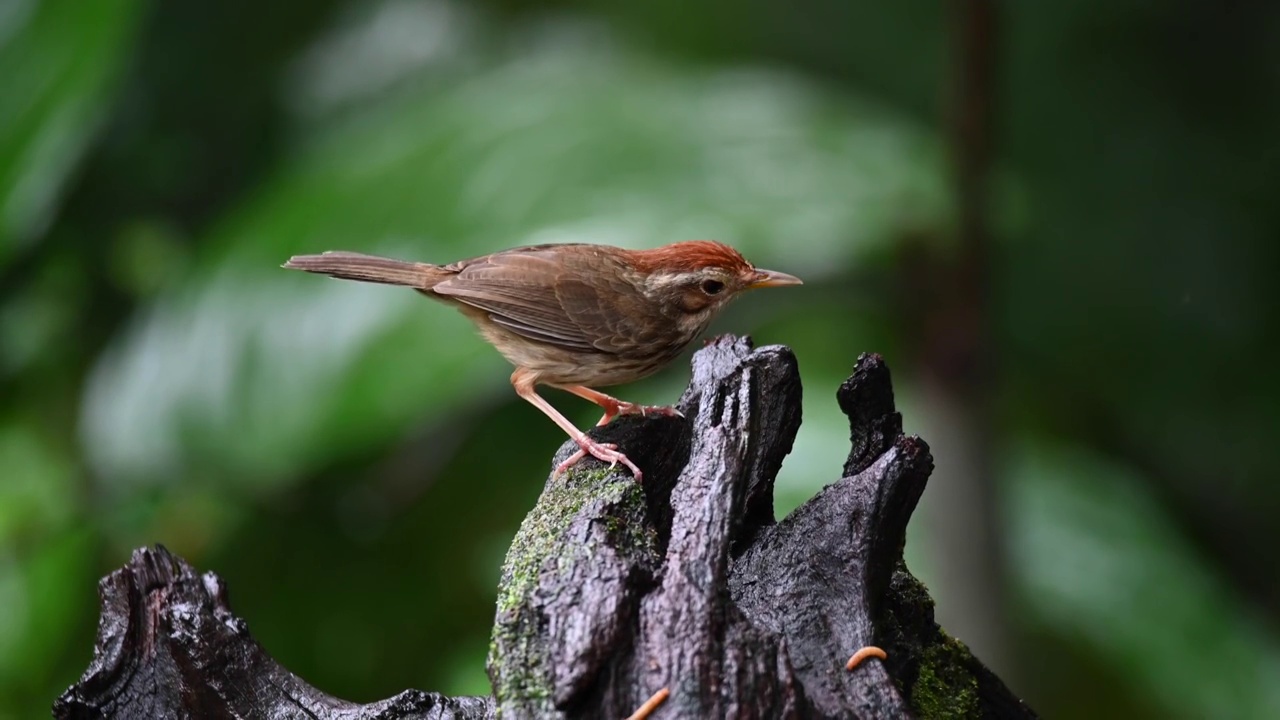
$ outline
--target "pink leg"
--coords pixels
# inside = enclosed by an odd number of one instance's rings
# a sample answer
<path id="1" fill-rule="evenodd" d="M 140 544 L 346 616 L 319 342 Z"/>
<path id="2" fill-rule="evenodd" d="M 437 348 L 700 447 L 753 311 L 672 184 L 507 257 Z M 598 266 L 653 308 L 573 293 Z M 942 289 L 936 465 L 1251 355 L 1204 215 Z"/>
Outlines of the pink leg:
<path id="1" fill-rule="evenodd" d="M 572 393 L 604 408 L 605 413 L 596 426 L 605 425 L 616 416 L 623 415 L 638 414 L 642 416 L 670 416 L 683 417 L 679 410 L 670 406 L 654 406 L 640 405 L 620 400 L 611 396 L 583 386 L 566 386 L 556 385 L 560 389 Z"/>
<path id="2" fill-rule="evenodd" d="M 544 399 L 536 393 L 535 387 L 536 377 L 523 369 L 517 369 L 513 374 L 511 380 L 517 394 L 535 406 L 562 428 L 581 449 L 555 468 L 556 475 L 589 455 L 607 463 L 612 467 L 620 463 L 630 469 L 637 482 L 642 481 L 642 473 L 613 443 L 600 443 L 593 440 L 575 426 Z"/>

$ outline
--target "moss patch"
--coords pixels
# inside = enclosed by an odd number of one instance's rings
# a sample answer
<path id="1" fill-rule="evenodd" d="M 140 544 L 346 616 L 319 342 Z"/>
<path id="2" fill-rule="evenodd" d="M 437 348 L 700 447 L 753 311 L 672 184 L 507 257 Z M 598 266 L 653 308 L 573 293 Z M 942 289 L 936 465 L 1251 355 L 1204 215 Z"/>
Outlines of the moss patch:
<path id="1" fill-rule="evenodd" d="M 912 711 L 921 719 L 945 718 L 977 718 L 981 716 L 977 682 L 971 670 L 972 655 L 964 644 L 939 630 L 942 641 L 931 645 L 926 648 L 922 657 L 918 676 L 910 692 Z"/>
<path id="2" fill-rule="evenodd" d="M 655 552 L 656 538 L 646 519 L 643 491 L 629 475 L 602 469 L 573 469 L 550 484 L 521 525 L 505 558 L 498 593 L 496 618 L 491 638 L 488 668 L 499 710 L 510 709 L 512 715 L 553 716 L 557 713 L 551 701 L 552 692 L 540 605 L 536 595 L 543 573 L 555 573 L 571 564 L 574 552 L 590 553 L 591 547 L 566 540 L 565 535 L 581 514 L 603 521 L 609 544 L 628 554 L 638 551 Z"/>

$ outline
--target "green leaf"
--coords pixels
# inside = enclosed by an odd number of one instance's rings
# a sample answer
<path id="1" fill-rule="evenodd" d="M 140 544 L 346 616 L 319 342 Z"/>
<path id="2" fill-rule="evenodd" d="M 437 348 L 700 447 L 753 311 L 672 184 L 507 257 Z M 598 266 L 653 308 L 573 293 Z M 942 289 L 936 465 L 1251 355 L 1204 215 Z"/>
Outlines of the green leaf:
<path id="1" fill-rule="evenodd" d="M 23 537 L 43 535 L 49 528 L 64 525 L 74 514 L 76 493 L 74 469 L 69 461 L 46 443 L 27 426 L 11 423 L 0 425 L 0 464 L 5 479 L 0 484 L 0 546 L 13 546 Z"/>
<path id="2" fill-rule="evenodd" d="M 1010 547 L 1013 552 L 1014 574 L 1034 619 L 1046 629 L 1084 643 L 1097 661 L 1151 695 L 1171 717 L 1270 718 L 1280 713 L 1280 642 L 1212 570 L 1213 563 L 1198 552 L 1150 495 L 1147 484 L 1123 468 L 1084 451 L 1034 442 L 1025 444 L 1013 460 L 1009 491 Z"/>
<path id="3" fill-rule="evenodd" d="M 0 601 L 6 609 L 0 616 L 0 690 L 0 717 L 30 716 L 11 705 L 28 708 L 37 705 L 47 708 L 50 700 L 47 690 L 57 682 L 53 677 L 73 637 L 86 636 L 96 614 L 93 588 L 95 534 L 83 526 L 70 526 L 46 537 L 30 553 L 18 553 L 0 545 Z"/>
<path id="4" fill-rule="evenodd" d="M 530 242 L 589 241 L 639 247 L 698 236 L 731 241 L 755 262 L 820 282 L 887 244 L 906 224 L 946 223 L 948 210 L 937 140 L 891 113 L 784 73 L 762 69 L 706 70 L 667 65 L 621 48 L 604 53 L 558 37 L 557 43 L 517 42 L 518 56 L 458 64 L 471 69 L 446 81 L 401 84 L 397 92 L 364 101 L 360 112 L 322 126 L 263 189 L 217 231 L 195 273 L 144 310 L 95 368 L 83 408 L 84 441 L 95 468 L 115 485 L 206 475 L 261 488 L 400 436 L 414 423 L 448 416 L 466 406 L 510 396 L 504 363 L 457 313 L 403 290 L 338 282 L 277 269 L 293 253 L 347 248 L 441 263 Z"/>
<path id="5" fill-rule="evenodd" d="M 5 95 L 0 107 L 0 267 L 8 260 L 17 246 L 32 241 L 49 222 L 65 185 L 101 123 L 110 100 L 110 89 L 130 49 L 143 5 L 141 0 L 9 0 L 0 10 L 0 87 Z"/>

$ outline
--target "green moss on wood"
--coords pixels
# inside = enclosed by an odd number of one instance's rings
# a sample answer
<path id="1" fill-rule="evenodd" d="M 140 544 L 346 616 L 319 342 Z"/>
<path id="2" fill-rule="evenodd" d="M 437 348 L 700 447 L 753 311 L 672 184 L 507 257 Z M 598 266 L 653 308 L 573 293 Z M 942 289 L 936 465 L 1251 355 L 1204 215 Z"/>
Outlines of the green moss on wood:
<path id="1" fill-rule="evenodd" d="M 939 629 L 941 641 L 927 646 L 922 657 L 918 676 L 910 692 L 911 706 L 917 717 L 928 720 L 936 718 L 977 718 L 981 716 L 977 681 L 971 669 L 973 658 L 965 645 Z"/>
<path id="2" fill-rule="evenodd" d="M 497 615 L 491 638 L 488 666 L 499 708 L 514 706 L 539 715 L 555 715 L 545 647 L 541 644 L 538 612 L 533 598 L 543 572 L 556 572 L 574 562 L 574 552 L 592 553 L 591 545 L 565 543 L 564 534 L 583 511 L 602 520 L 610 544 L 628 557 L 648 557 L 656 555 L 656 537 L 647 520 L 642 489 L 629 475 L 602 469 L 574 469 L 552 482 L 524 520 L 509 549 L 502 572 L 497 601 Z"/>
<path id="3" fill-rule="evenodd" d="M 981 717 L 981 702 L 975 668 L 978 664 L 964 644 L 950 636 L 934 620 L 934 602 L 924 584 L 911 574 L 900 560 L 892 575 L 883 614 L 877 624 L 877 637 L 904 658 L 918 658 L 918 671 L 895 679 L 916 716 L 922 720 Z M 905 661 L 903 667 L 916 667 L 915 662 Z"/>

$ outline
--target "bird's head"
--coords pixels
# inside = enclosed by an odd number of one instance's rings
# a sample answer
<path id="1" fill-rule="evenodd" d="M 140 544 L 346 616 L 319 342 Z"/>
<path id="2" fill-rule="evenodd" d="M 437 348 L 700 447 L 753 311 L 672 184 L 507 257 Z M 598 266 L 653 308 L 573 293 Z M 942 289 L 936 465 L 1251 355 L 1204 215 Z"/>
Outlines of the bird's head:
<path id="1" fill-rule="evenodd" d="M 684 241 L 653 249 L 632 252 L 632 261 L 641 278 L 642 290 L 645 295 L 667 307 L 673 307 L 687 315 L 692 325 L 705 326 L 729 302 L 748 290 L 802 284 L 801 280 L 791 275 L 775 271 L 757 269 L 732 247 L 713 241 Z"/>

